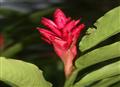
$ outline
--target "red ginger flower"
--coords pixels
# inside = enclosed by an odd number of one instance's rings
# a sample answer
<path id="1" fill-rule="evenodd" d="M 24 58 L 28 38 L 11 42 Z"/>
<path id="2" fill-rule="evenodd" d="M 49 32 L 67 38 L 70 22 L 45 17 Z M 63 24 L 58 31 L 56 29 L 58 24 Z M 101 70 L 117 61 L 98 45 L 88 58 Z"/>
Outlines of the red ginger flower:
<path id="1" fill-rule="evenodd" d="M 54 49 L 57 54 L 61 59 L 63 61 L 65 69 L 64 67 L 64 69 L 66 77 L 68 77 L 71 73 L 73 69 L 73 61 L 75 58 L 77 54 L 76 43 L 81 31 L 84 27 L 86 25 L 82 24 L 78 25 L 78 22 L 79 24 L 80 20 L 71 20 L 71 18 L 69 17 L 67 18 L 65 14 L 59 9 L 55 9 L 57 10 L 54 13 L 54 21 L 48 19 L 43 17 L 41 21 L 41 23 L 47 27 L 49 29 L 39 28 L 39 27 L 37 28 L 42 36 L 42 39 L 49 43 L 53 45 Z"/>

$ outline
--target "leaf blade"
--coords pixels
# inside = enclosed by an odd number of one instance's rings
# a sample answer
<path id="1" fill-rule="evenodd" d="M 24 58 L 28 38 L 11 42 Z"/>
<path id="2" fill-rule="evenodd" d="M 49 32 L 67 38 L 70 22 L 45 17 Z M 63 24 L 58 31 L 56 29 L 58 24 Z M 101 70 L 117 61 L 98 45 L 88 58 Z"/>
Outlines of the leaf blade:
<path id="1" fill-rule="evenodd" d="M 79 87 L 82 86 L 80 87 L 84 86 L 83 87 L 87 86 L 96 81 L 107 78 L 112 76 L 119 75 L 120 73 L 120 61 L 113 63 L 105 66 L 100 69 L 97 70 L 90 73 L 85 76 L 72 87 Z"/>
<path id="2" fill-rule="evenodd" d="M 115 8 L 104 15 L 104 16 L 97 20 L 95 24 L 94 24 L 97 28 L 98 29 L 92 28 L 87 29 L 90 31 L 90 30 L 94 30 L 94 32 L 93 32 L 89 35 L 85 35 L 82 39 L 79 44 L 79 47 L 81 51 L 85 51 L 95 46 L 106 39 L 118 33 L 120 33 L 120 25 L 119 27 L 120 23 L 120 6 L 116 8 Z"/>
<path id="3" fill-rule="evenodd" d="M 101 62 L 111 59 L 118 57 L 120 57 L 120 41 L 117 42 L 110 45 L 105 46 L 94 50 L 82 56 L 76 60 L 75 65 L 78 69 L 79 68 L 83 69 L 87 67 L 98 63 Z"/>
<path id="4" fill-rule="evenodd" d="M 35 65 L 25 62 L 19 60 L 11 59 L 7 59 L 3 57 L 0 57 L 0 71 L 1 69 L 0 76 L 0 80 L 1 80 L 7 83 L 12 86 L 25 87 L 51 87 L 51 84 L 46 81 L 45 80 L 42 74 L 42 70 L 41 72 Z"/>
<path id="5" fill-rule="evenodd" d="M 108 87 L 113 84 L 119 81 L 120 81 L 120 75 L 116 75 L 118 76 L 114 76 L 109 78 L 104 79 L 96 84 L 91 87 Z"/>

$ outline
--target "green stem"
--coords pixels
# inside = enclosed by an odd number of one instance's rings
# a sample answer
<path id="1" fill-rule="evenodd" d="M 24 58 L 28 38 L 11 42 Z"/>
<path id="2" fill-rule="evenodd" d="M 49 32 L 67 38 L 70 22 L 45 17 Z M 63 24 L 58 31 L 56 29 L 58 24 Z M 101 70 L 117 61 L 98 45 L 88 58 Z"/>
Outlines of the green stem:
<path id="1" fill-rule="evenodd" d="M 67 78 L 65 83 L 64 87 L 72 87 L 73 84 L 77 76 L 79 71 L 81 70 L 79 69 L 75 69 L 69 78 Z"/>

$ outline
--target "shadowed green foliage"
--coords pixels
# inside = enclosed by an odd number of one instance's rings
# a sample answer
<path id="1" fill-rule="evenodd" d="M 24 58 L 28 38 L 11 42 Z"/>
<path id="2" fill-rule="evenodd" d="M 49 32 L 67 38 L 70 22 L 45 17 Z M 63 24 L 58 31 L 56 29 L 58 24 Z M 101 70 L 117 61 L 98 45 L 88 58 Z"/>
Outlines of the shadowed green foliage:
<path id="1" fill-rule="evenodd" d="M 103 79 L 113 76 L 118 75 L 120 74 L 120 61 L 117 62 L 109 65 L 107 65 L 105 66 L 100 69 L 99 69 L 88 74 L 84 77 L 78 82 L 72 87 L 84 87 L 90 85 L 92 83 L 100 80 Z"/>

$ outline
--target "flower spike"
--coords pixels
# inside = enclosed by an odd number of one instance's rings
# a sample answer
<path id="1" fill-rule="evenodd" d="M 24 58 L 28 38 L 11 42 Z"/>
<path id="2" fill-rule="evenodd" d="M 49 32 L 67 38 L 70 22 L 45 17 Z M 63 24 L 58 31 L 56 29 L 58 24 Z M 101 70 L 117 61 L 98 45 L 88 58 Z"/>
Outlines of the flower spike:
<path id="1" fill-rule="evenodd" d="M 43 17 L 41 21 L 43 25 L 45 25 L 49 30 L 42 28 L 37 28 L 42 36 L 42 39 L 46 41 L 48 43 L 52 45 L 53 45 L 53 47 L 57 55 L 60 57 L 64 64 L 64 68 L 65 76 L 68 77 L 72 73 L 73 69 L 73 62 L 77 54 L 76 44 L 77 40 L 80 35 L 81 31 L 83 30 L 85 26 L 84 24 L 80 24 L 80 20 L 72 20 L 71 17 L 66 17 L 66 15 L 61 11 L 63 10 L 57 9 L 56 9 L 54 13 L 54 17 L 53 15 L 54 21 L 51 20 Z"/>

